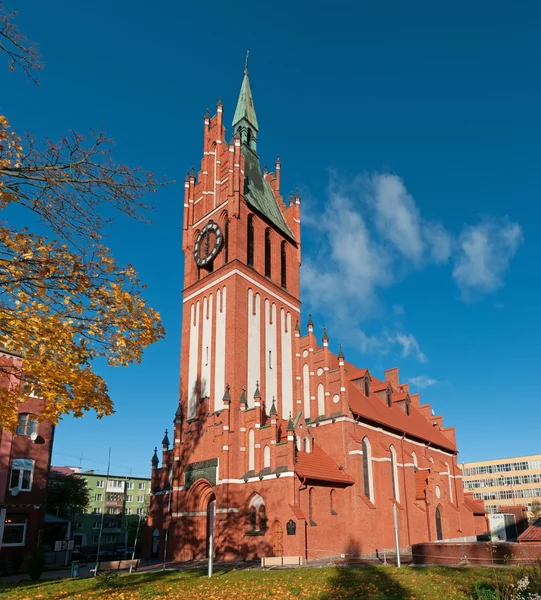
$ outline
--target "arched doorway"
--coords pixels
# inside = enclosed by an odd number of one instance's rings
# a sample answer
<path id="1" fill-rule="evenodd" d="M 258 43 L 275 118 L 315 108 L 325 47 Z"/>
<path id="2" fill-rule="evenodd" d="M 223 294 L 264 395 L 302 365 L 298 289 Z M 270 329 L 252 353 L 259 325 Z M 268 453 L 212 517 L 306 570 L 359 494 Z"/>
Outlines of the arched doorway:
<path id="1" fill-rule="evenodd" d="M 212 486 L 206 479 L 200 478 L 195 481 L 190 488 L 190 495 L 188 501 L 188 509 L 190 516 L 185 517 L 185 529 L 186 533 L 185 542 L 186 555 L 194 559 L 203 558 L 208 558 L 209 550 L 209 537 L 212 523 L 211 522 L 210 513 L 214 511 L 216 501 L 216 497 Z"/>
<path id="2" fill-rule="evenodd" d="M 275 521 L 273 525 L 272 534 L 272 538 L 273 556 L 283 556 L 283 529 L 281 524 L 279 521 Z"/>
<path id="3" fill-rule="evenodd" d="M 159 531 L 156 527 L 153 531 L 152 538 L 152 557 L 156 559 L 159 555 L 159 541 L 160 533 Z"/>
<path id="4" fill-rule="evenodd" d="M 441 513 L 439 505 L 436 509 L 435 514 L 436 528 L 436 532 L 437 540 L 439 541 L 443 540 L 442 526 Z"/>

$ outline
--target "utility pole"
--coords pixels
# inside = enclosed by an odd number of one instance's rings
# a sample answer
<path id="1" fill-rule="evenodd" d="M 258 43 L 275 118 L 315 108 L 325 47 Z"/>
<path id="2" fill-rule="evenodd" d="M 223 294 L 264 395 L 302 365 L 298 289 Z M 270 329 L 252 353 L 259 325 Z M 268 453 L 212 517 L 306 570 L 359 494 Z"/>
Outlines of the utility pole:
<path id="1" fill-rule="evenodd" d="M 111 447 L 109 447 L 108 462 L 106 481 L 105 480 L 104 496 L 100 526 L 97 551 L 96 556 L 96 561 L 94 573 L 94 576 L 97 576 L 98 572 L 99 555 L 104 521 L 107 490 L 108 480 L 110 472 Z"/>
<path id="2" fill-rule="evenodd" d="M 395 541 L 396 549 L 397 563 L 397 567 L 399 568 L 401 567 L 400 554 L 399 536 L 398 529 L 398 522 L 397 509 L 396 504 L 393 503 L 394 528 L 395 532 Z"/>
<path id="3" fill-rule="evenodd" d="M 209 521 L 209 544 L 208 571 L 208 577 L 211 578 L 213 573 L 213 557 L 214 535 L 214 525 L 215 505 L 214 501 L 209 504 L 208 513 L 207 517 Z"/>

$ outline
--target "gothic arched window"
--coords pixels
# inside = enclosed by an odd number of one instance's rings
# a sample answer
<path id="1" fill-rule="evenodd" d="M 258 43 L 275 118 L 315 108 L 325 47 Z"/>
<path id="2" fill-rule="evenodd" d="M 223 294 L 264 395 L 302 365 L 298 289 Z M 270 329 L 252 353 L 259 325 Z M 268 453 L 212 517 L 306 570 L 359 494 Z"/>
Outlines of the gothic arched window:
<path id="1" fill-rule="evenodd" d="M 362 454 L 363 472 L 364 494 L 369 500 L 373 502 L 372 468 L 371 461 L 371 451 L 370 444 L 366 436 L 362 441 Z"/>
<path id="2" fill-rule="evenodd" d="M 265 276 L 269 278 L 271 277 L 271 248 L 270 229 L 266 229 L 265 234 Z"/>
<path id="3" fill-rule="evenodd" d="M 229 221 L 226 215 L 224 226 L 224 263 L 225 265 L 228 261 L 228 247 L 229 227 Z"/>
<path id="4" fill-rule="evenodd" d="M 400 503 L 400 495 L 398 475 L 397 462 L 396 452 L 394 447 L 390 445 L 391 467 L 392 476 L 393 492 L 393 496 L 396 501 Z"/>
<path id="5" fill-rule="evenodd" d="M 437 540 L 441 541 L 442 539 L 443 541 L 442 523 L 441 516 L 440 507 L 437 507 L 436 510 L 435 514 L 436 528 L 436 532 Z"/>
<path id="6" fill-rule="evenodd" d="M 264 449 L 264 465 L 263 463 L 264 468 L 270 467 L 270 448 L 267 444 Z"/>
<path id="7" fill-rule="evenodd" d="M 253 215 L 249 215 L 248 219 L 247 234 L 247 262 L 248 266 L 253 267 L 254 265 L 254 232 Z"/>
<path id="8" fill-rule="evenodd" d="M 254 454 L 255 446 L 255 438 L 254 429 L 250 429 L 248 439 L 249 439 L 248 458 L 248 471 L 253 471 L 255 468 Z"/>
<path id="9" fill-rule="evenodd" d="M 315 526 L 317 525 L 314 520 L 314 489 L 310 487 L 309 494 L 309 516 L 310 524 L 311 526 Z"/>
<path id="10" fill-rule="evenodd" d="M 286 243 L 287 242 L 283 241 L 281 243 L 281 287 L 285 289 L 287 286 L 287 271 L 286 273 L 287 266 Z"/>

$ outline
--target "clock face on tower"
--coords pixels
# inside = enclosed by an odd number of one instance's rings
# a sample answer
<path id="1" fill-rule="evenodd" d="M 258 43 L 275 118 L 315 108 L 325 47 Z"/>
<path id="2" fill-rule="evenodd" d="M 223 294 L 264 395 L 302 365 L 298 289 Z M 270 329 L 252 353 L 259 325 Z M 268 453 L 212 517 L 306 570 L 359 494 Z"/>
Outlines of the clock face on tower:
<path id="1" fill-rule="evenodd" d="M 210 265 L 214 260 L 222 248 L 224 240 L 222 232 L 218 224 L 211 220 L 201 230 L 196 240 L 193 251 L 194 255 L 194 260 L 198 267 L 205 267 Z"/>

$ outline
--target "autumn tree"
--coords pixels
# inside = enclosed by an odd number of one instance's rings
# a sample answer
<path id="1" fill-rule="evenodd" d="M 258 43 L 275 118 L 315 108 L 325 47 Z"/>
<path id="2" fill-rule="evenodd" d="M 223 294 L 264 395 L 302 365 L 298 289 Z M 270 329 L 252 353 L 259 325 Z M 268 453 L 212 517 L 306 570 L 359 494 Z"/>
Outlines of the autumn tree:
<path id="1" fill-rule="evenodd" d="M 114 367 L 140 361 L 145 347 L 164 336 L 159 314 L 147 305 L 142 295 L 143 288 L 133 267 L 118 265 L 103 241 L 104 215 L 115 211 L 133 218 L 143 219 L 147 208 L 144 198 L 162 184 L 151 173 L 116 162 L 111 154 L 112 142 L 101 130 L 87 137 L 73 131 L 57 142 L 36 140 L 31 134 L 18 135 L 5 116 L 0 116 L 0 346 L 22 359 L 0 361 L 0 423 L 9 428 L 15 428 L 18 406 L 26 393 L 32 392 L 44 400 L 43 417 L 55 423 L 61 415 L 69 413 L 79 416 L 92 408 L 100 418 L 113 412 L 113 404 L 103 378 L 94 371 L 95 360 L 101 358 Z M 20 69 L 33 79 L 41 64 L 35 46 L 20 33 L 14 22 L 16 13 L 7 13 L 0 1 L 0 52 L 7 56 L 10 69 Z M 40 223 L 34 228 L 16 226 L 25 214 L 34 216 L 23 221 Z"/>
<path id="2" fill-rule="evenodd" d="M 54 515 L 71 520 L 80 515 L 85 514 L 88 510 L 90 499 L 90 494 L 86 480 L 74 474 L 65 474 L 53 470 L 50 472 L 47 485 L 47 495 L 46 510 L 48 514 Z"/>

